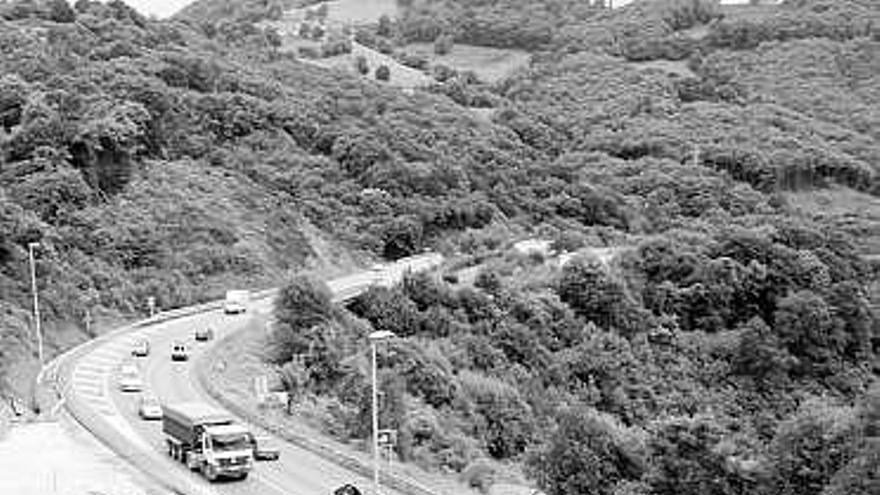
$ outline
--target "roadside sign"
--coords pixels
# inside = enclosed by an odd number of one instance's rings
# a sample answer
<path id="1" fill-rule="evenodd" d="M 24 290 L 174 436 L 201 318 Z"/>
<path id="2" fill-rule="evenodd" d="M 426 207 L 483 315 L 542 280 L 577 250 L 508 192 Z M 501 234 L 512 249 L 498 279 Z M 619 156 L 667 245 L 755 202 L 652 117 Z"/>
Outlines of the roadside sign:
<path id="1" fill-rule="evenodd" d="M 378 442 L 380 446 L 385 447 L 389 447 L 395 445 L 396 441 L 397 431 L 393 429 L 380 429 L 378 433 Z"/>
<path id="2" fill-rule="evenodd" d="M 85 328 L 86 334 L 90 335 L 91 333 L 91 325 L 93 321 L 90 310 L 86 308 L 83 318 L 83 322 L 85 326 Z"/>

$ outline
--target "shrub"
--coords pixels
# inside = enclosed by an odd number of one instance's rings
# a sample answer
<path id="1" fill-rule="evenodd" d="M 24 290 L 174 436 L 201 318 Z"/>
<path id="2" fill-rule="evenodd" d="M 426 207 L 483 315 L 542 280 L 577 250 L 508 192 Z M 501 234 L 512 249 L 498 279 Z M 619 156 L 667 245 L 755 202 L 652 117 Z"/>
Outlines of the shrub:
<path id="1" fill-rule="evenodd" d="M 360 55 L 355 58 L 355 68 L 359 74 L 363 75 L 367 75 L 370 70 L 368 62 L 366 56 Z"/>
<path id="2" fill-rule="evenodd" d="M 557 419 L 557 428 L 544 444 L 527 459 L 527 469 L 545 492 L 555 495 L 579 495 L 588 493 L 600 495 L 610 495 L 619 481 L 635 480 L 640 477 L 643 468 L 637 447 L 627 438 L 629 434 L 611 418 L 586 407 L 563 411 Z"/>
<path id="3" fill-rule="evenodd" d="M 453 44 L 453 37 L 447 34 L 443 34 L 435 39 L 433 43 L 433 49 L 435 54 L 440 56 L 445 55 L 451 52 Z"/>
<path id="4" fill-rule="evenodd" d="M 460 478 L 464 484 L 471 488 L 475 489 L 482 494 L 488 494 L 495 481 L 497 474 L 497 468 L 487 459 L 476 459 L 467 466 L 461 473 Z"/>
<path id="5" fill-rule="evenodd" d="M 376 68 L 375 75 L 376 79 L 380 81 L 389 81 L 391 77 L 391 72 L 388 66 L 383 64 Z"/>

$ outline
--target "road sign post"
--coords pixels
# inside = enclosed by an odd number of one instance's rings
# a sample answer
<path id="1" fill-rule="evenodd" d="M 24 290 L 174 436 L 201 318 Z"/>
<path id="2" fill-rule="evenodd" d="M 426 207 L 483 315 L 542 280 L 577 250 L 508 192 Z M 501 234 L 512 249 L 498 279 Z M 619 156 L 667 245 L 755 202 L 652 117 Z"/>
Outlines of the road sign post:
<path id="1" fill-rule="evenodd" d="M 92 335 L 91 330 L 91 325 L 93 321 L 90 310 L 86 308 L 83 318 L 83 322 L 85 326 L 85 330 L 87 335 Z"/>

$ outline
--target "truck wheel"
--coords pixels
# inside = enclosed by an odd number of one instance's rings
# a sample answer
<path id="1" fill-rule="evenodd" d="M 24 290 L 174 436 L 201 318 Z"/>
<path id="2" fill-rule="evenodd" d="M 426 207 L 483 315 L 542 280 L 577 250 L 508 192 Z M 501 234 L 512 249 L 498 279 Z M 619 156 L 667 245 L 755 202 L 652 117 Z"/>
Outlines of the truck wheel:
<path id="1" fill-rule="evenodd" d="M 213 482 L 217 480 L 217 474 L 215 468 L 211 465 L 207 463 L 203 465 L 203 472 L 204 476 L 209 480 L 207 481 Z"/>

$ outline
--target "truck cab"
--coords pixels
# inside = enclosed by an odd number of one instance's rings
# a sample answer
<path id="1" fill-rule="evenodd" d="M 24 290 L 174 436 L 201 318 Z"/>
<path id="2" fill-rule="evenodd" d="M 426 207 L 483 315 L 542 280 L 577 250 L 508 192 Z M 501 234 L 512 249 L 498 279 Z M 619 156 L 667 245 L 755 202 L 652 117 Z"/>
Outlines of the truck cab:
<path id="1" fill-rule="evenodd" d="M 202 452 L 204 459 L 204 463 L 201 468 L 202 473 L 210 482 L 222 477 L 245 478 L 253 466 L 253 457 L 252 438 L 249 431 L 243 426 L 235 424 L 206 427 L 202 435 Z"/>

